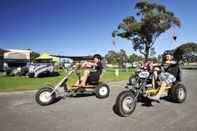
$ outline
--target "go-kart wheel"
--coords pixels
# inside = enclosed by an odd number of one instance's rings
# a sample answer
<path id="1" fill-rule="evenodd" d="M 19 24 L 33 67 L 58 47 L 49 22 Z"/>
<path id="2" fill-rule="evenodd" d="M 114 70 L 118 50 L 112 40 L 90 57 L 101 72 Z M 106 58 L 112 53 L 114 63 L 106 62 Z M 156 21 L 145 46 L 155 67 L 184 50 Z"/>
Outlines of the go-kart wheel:
<path id="1" fill-rule="evenodd" d="M 177 84 L 173 86 L 171 92 L 171 96 L 173 101 L 177 103 L 182 103 L 186 100 L 187 96 L 187 91 L 185 86 L 181 84 Z"/>
<path id="2" fill-rule="evenodd" d="M 95 89 L 95 91 L 96 97 L 102 99 L 103 98 L 107 98 L 109 96 L 110 90 L 109 86 L 106 84 L 99 84 Z"/>
<path id="3" fill-rule="evenodd" d="M 35 95 L 35 99 L 38 104 L 42 106 L 46 106 L 52 104 L 55 100 L 56 96 L 55 93 L 51 94 L 51 92 L 54 90 L 50 87 L 44 87 L 40 89 L 40 91 L 39 89 Z"/>
<path id="4" fill-rule="evenodd" d="M 136 105 L 135 94 L 133 92 L 129 91 L 124 91 L 122 92 L 118 95 L 118 96 L 116 100 L 116 110 L 118 115 L 124 117 L 126 117 L 132 114 L 134 111 L 136 107 Z"/>

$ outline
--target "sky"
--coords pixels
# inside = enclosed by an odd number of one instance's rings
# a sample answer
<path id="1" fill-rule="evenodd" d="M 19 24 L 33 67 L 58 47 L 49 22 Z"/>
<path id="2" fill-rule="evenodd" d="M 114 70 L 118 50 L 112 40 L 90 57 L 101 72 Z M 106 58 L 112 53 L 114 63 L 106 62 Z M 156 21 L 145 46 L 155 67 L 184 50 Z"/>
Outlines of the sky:
<path id="1" fill-rule="evenodd" d="M 135 53 L 130 42 L 119 38 L 116 39 L 116 46 L 112 46 L 112 40 L 111 33 L 118 25 L 125 16 L 135 16 L 137 11 L 133 8 L 137 0 L 0 0 L 0 48 L 7 49 L 32 49 L 32 50 L 40 53 L 47 52 L 54 55 L 90 55 L 97 53 L 104 55 L 109 50 L 113 50 L 117 51 L 123 48 L 129 54 Z M 197 7 L 196 9 L 197 1 L 195 0 L 150 0 L 153 2 L 157 2 L 166 5 L 169 10 L 174 12 L 175 15 L 180 18 L 182 24 L 180 28 L 174 28 L 163 34 L 159 38 L 155 43 L 155 47 L 157 54 L 161 53 L 167 49 L 171 49 L 187 42 L 197 42 Z M 172 39 L 172 32 L 175 31 L 178 37 L 176 43 Z"/>

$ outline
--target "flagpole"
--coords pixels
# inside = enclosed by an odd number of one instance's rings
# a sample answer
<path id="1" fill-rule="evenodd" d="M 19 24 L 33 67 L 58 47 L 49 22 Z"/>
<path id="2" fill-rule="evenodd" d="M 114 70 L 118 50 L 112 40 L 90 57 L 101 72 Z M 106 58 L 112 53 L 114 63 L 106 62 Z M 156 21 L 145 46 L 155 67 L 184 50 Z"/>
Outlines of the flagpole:
<path id="1" fill-rule="evenodd" d="M 112 39 L 112 43 L 113 49 L 114 51 L 118 51 L 118 49 L 116 45 L 115 39 Z"/>
<path id="2" fill-rule="evenodd" d="M 177 36 L 175 32 L 172 33 L 172 38 L 170 44 L 171 42 L 169 50 L 173 49 L 172 48 L 172 45 L 176 42 Z"/>
<path id="3" fill-rule="evenodd" d="M 174 41 L 172 37 L 171 39 L 170 46 L 169 45 L 169 50 L 171 50 L 172 46 Z"/>

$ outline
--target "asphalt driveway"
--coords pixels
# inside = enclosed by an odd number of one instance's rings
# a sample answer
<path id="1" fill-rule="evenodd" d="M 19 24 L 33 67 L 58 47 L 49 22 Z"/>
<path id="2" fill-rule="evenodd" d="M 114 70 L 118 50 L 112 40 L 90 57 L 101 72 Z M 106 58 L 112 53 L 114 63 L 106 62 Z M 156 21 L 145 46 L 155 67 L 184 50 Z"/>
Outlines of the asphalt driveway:
<path id="1" fill-rule="evenodd" d="M 116 82 L 110 83 L 111 89 L 111 93 L 109 98 L 101 100 L 96 98 L 93 96 L 70 98 L 63 99 L 56 103 L 50 106 L 42 107 L 36 104 L 34 100 L 35 91 L 24 92 L 4 93 L 0 93 L 0 130 L 3 131 L 56 131 L 54 130 L 61 131 L 119 131 L 159 131 L 157 130 L 166 131 L 197 131 L 197 71 L 190 70 L 188 71 L 184 70 L 183 73 L 183 82 L 186 86 L 188 90 L 188 98 L 186 102 L 182 104 L 177 104 L 162 100 L 160 104 L 154 103 L 152 107 L 143 106 L 142 103 L 138 103 L 137 107 L 134 113 L 130 117 L 124 118 L 118 116 L 114 113 L 112 109 L 116 98 L 118 94 L 122 91 L 127 81 Z"/>

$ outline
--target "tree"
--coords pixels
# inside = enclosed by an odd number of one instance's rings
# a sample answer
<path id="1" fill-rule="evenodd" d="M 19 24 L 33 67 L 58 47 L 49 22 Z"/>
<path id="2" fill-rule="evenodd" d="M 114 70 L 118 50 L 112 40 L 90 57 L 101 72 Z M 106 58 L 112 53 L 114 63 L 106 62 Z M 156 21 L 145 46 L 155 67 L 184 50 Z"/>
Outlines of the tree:
<path id="1" fill-rule="evenodd" d="M 197 54 L 197 44 L 192 42 L 188 43 L 183 44 L 175 49 L 174 52 L 174 56 L 177 61 L 184 60 L 182 61 L 187 61 Z"/>
<path id="2" fill-rule="evenodd" d="M 111 51 L 113 50 L 109 51 L 108 52 L 105 56 L 105 58 L 109 64 L 117 64 L 121 67 L 123 67 L 124 63 L 128 62 L 128 57 L 126 53 L 126 50 L 125 52 L 122 48 L 119 52 Z"/>
<path id="3" fill-rule="evenodd" d="M 125 50 L 121 49 L 119 53 L 117 54 L 119 54 L 118 61 L 119 66 L 122 67 L 124 66 L 124 63 L 128 62 L 128 57 Z"/>
<path id="4" fill-rule="evenodd" d="M 162 61 L 162 55 L 158 55 L 157 57 L 157 61 L 161 63 Z"/>
<path id="5" fill-rule="evenodd" d="M 143 60 L 142 56 L 139 56 L 135 54 L 133 54 L 129 56 L 128 61 L 132 63 L 133 62 L 139 61 L 143 61 L 144 59 Z"/>
<path id="6" fill-rule="evenodd" d="M 156 53 L 155 48 L 151 48 L 150 51 L 150 56 L 153 57 L 157 54 Z"/>
<path id="7" fill-rule="evenodd" d="M 108 52 L 105 56 L 105 58 L 109 64 L 117 64 L 118 62 L 117 58 L 118 54 L 114 51 L 111 50 L 109 51 Z"/>
<path id="8" fill-rule="evenodd" d="M 32 51 L 31 54 L 30 58 L 31 56 L 31 60 L 35 60 L 36 58 L 40 56 L 40 54 L 36 52 Z"/>
<path id="9" fill-rule="evenodd" d="M 128 16 L 123 19 L 118 26 L 117 30 L 113 31 L 112 33 L 112 37 L 113 37 L 117 36 L 128 40 L 132 42 L 134 50 L 138 51 L 142 54 L 143 54 L 146 59 L 149 57 L 151 49 L 152 49 L 154 44 L 155 44 L 156 39 L 163 33 L 171 28 L 171 27 L 176 26 L 180 27 L 180 20 L 171 12 L 163 5 L 156 3 L 151 3 L 147 1 L 141 1 L 136 3 L 135 8 L 137 11 L 137 16 L 140 18 L 136 18 L 133 16 Z"/>

